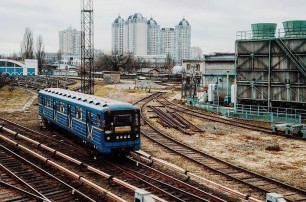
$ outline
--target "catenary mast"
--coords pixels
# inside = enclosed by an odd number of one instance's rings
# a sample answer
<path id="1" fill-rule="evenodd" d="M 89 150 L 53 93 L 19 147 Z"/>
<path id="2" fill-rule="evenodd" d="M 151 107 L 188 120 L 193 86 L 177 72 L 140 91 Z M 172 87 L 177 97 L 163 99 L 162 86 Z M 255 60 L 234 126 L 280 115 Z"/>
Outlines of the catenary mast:
<path id="1" fill-rule="evenodd" d="M 94 63 L 94 28 L 93 5 L 93 0 L 81 0 L 81 92 L 88 94 L 94 94 L 94 79 L 93 75 L 94 69 L 93 65 Z"/>

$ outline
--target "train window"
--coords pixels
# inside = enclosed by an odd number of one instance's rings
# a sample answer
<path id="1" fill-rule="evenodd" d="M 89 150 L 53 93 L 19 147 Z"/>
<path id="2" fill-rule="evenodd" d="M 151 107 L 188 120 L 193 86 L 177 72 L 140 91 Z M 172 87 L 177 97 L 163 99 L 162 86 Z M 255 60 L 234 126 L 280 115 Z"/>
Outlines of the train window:
<path id="1" fill-rule="evenodd" d="M 62 102 L 60 102 L 60 112 L 66 113 L 65 112 L 65 104 Z"/>
<path id="2" fill-rule="evenodd" d="M 130 125 L 131 121 L 132 123 L 132 119 L 131 115 L 117 115 L 115 118 L 115 126 L 126 126 Z"/>
<path id="3" fill-rule="evenodd" d="M 101 127 L 101 119 L 100 114 L 97 114 L 97 127 Z"/>
<path id="4" fill-rule="evenodd" d="M 57 101 L 54 100 L 54 102 L 53 106 L 54 110 L 58 111 L 59 109 L 58 110 L 58 105 Z"/>
<path id="5" fill-rule="evenodd" d="M 76 118 L 78 119 L 82 119 L 82 108 L 78 107 L 76 107 Z"/>
<path id="6" fill-rule="evenodd" d="M 47 100 L 47 107 L 51 107 L 51 101 L 49 97 Z"/>

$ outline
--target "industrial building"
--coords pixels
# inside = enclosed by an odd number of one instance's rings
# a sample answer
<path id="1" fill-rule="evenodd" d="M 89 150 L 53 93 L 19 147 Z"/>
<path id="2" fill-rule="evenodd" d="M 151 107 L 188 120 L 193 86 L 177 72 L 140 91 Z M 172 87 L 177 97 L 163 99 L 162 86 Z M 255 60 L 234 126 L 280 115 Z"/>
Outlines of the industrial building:
<path id="1" fill-rule="evenodd" d="M 33 76 L 38 74 L 38 61 L 35 59 L 27 59 L 23 62 L 13 60 L 5 59 L 0 59 L 0 75 L 3 74 L 10 76 Z"/>
<path id="2" fill-rule="evenodd" d="M 276 36 L 276 28 L 277 24 L 273 23 L 261 23 L 252 25 L 252 31 L 240 32 L 237 33 L 236 48 L 236 66 L 237 100 L 237 104 L 260 105 L 264 107 L 269 111 L 275 111 L 275 109 L 280 107 L 288 109 L 305 109 L 306 103 L 306 21 L 287 21 L 283 22 L 283 29 L 280 29 Z"/>

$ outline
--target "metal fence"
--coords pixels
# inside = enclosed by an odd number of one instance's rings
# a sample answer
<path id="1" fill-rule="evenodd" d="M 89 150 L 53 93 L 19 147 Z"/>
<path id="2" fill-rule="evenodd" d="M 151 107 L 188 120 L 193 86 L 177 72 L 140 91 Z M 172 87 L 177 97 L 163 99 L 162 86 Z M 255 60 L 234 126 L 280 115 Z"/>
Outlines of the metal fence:
<path id="1" fill-rule="evenodd" d="M 198 108 L 203 109 L 209 112 L 213 112 L 229 117 L 247 120 L 275 123 L 284 123 L 301 124 L 302 120 L 301 115 L 296 113 L 294 114 L 284 113 L 280 111 L 277 112 L 273 112 L 265 111 L 265 107 L 257 106 L 257 108 L 254 106 L 249 106 L 239 105 L 239 108 L 234 109 L 236 108 L 230 107 L 226 107 L 217 105 L 213 105 L 206 103 L 201 102 L 196 99 L 190 98 L 187 99 L 189 105 Z"/>

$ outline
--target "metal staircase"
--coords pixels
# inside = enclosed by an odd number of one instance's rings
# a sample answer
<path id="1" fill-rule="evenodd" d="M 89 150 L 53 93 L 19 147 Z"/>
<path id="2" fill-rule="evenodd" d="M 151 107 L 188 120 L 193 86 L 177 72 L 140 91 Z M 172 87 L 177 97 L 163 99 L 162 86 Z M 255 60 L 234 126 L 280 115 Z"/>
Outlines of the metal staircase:
<path id="1" fill-rule="evenodd" d="M 300 71 L 303 75 L 304 76 L 306 77 L 306 66 L 303 60 L 298 56 L 283 42 L 281 38 L 276 38 L 276 42 L 287 55 L 293 63 Z"/>

